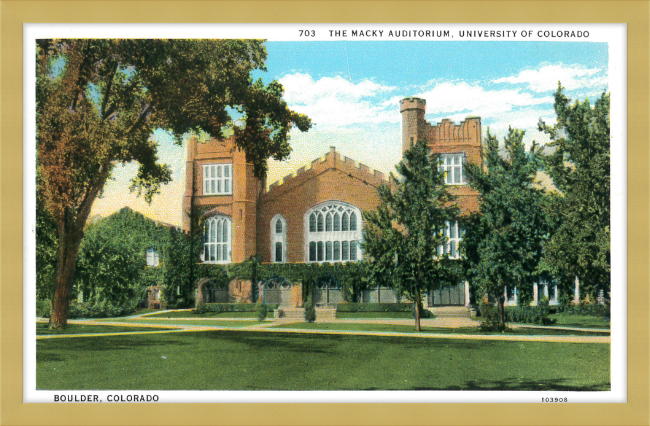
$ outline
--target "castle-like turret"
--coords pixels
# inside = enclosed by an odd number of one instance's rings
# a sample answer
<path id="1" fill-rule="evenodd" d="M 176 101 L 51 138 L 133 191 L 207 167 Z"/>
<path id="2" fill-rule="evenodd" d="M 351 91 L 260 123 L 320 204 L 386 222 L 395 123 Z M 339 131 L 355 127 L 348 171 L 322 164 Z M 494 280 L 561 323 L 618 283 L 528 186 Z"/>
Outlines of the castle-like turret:
<path id="1" fill-rule="evenodd" d="M 426 100 L 419 98 L 411 97 L 400 100 L 400 110 L 402 117 L 402 152 L 404 152 L 411 148 L 417 141 L 426 137 L 425 132 L 426 124 L 425 120 Z"/>

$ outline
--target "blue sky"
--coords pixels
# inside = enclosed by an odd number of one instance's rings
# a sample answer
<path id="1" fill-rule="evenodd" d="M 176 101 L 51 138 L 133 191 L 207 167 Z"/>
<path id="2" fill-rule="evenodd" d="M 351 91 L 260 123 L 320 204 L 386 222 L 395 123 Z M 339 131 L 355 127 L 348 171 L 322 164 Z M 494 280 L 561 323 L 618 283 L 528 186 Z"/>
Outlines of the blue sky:
<path id="1" fill-rule="evenodd" d="M 401 157 L 399 99 L 409 96 L 418 96 L 427 99 L 427 121 L 435 123 L 447 117 L 458 123 L 468 116 L 481 116 L 484 135 L 489 126 L 491 132 L 503 137 L 509 126 L 526 130 L 526 143 L 548 141 L 536 128 L 539 117 L 554 123 L 553 94 L 560 79 L 570 98 L 595 98 L 608 87 L 608 43 L 451 41 L 447 42 L 407 41 L 336 41 L 332 42 L 267 42 L 267 72 L 256 71 L 254 77 L 266 81 L 279 80 L 285 88 L 285 98 L 292 109 L 309 115 L 315 124 L 307 133 L 296 132 L 291 135 L 292 154 L 289 160 L 281 162 L 270 161 L 269 184 L 328 152 L 331 145 L 343 154 L 380 171 L 390 172 Z M 101 199 L 93 204 L 93 214 L 108 215 L 126 204 L 150 217 L 180 225 L 184 174 L 185 149 L 162 132 L 153 135 L 159 143 L 161 160 L 172 167 L 174 179 L 150 205 L 128 193 L 128 182 L 136 172 L 136 165 L 118 166 Z"/>

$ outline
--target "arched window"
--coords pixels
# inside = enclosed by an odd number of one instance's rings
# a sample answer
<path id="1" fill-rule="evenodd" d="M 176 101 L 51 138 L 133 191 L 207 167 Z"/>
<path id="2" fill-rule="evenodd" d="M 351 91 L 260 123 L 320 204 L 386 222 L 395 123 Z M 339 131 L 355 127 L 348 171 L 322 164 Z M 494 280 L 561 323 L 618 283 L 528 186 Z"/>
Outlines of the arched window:
<path id="1" fill-rule="evenodd" d="M 210 263 L 230 263 L 231 259 L 231 242 L 232 228 L 230 218 L 218 215 L 210 218 L 205 221 L 204 229 L 205 231 L 204 238 L 205 242 L 204 244 L 203 261 Z"/>
<path id="2" fill-rule="evenodd" d="M 273 217 L 270 224 L 271 231 L 270 244 L 271 263 L 286 263 L 286 220 L 279 214 Z"/>
<path id="3" fill-rule="evenodd" d="M 318 205 L 309 210 L 305 215 L 305 260 L 309 262 L 340 262 L 361 260 L 362 256 L 360 251 L 361 227 L 357 224 L 361 217 L 361 211 L 356 207 L 346 203 L 337 201 L 330 201 Z"/>

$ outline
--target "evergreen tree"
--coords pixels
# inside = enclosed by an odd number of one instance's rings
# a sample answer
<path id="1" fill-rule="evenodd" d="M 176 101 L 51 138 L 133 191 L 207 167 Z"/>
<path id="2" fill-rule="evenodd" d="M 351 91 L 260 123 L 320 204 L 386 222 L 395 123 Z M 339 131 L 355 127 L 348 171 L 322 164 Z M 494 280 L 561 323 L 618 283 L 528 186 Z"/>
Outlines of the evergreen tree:
<path id="1" fill-rule="evenodd" d="M 57 226 L 58 246 L 52 316 L 52 328 L 63 328 L 67 323 L 68 302 L 74 276 L 79 247 L 93 202 L 101 192 L 115 165 L 135 161 L 141 166 L 131 186 L 149 201 L 171 177 L 170 168 L 158 162 L 157 145 L 149 139 L 156 127 L 169 131 L 180 141 L 187 131 L 204 131 L 216 138 L 222 137 L 222 128 L 231 123 L 230 110 L 243 114 L 244 127 L 234 129 L 235 144 L 246 153 L 247 162 L 253 163 L 256 177 L 265 177 L 268 157 L 282 160 L 289 155 L 288 133 L 293 125 L 305 132 L 310 126 L 310 119 L 290 110 L 282 98 L 283 88 L 276 80 L 266 85 L 260 79 L 254 82 L 250 74 L 256 69 L 265 70 L 266 50 L 261 40 L 42 39 L 37 41 L 36 106 L 38 191 Z"/>
<path id="2" fill-rule="evenodd" d="M 523 143 L 523 131 L 511 129 L 504 141 L 506 158 L 499 156 L 499 141 L 488 130 L 484 154 L 485 168 L 475 164 L 465 164 L 469 184 L 481 194 L 479 212 L 471 215 L 466 224 L 466 232 L 461 245 L 467 272 L 471 280 L 475 294 L 498 300 L 498 324 L 502 329 L 504 322 L 505 291 L 516 287 L 520 293 L 530 291 L 530 284 L 535 277 L 541 259 L 543 243 L 548 235 L 548 227 L 544 212 L 545 197 L 543 191 L 534 185 L 535 176 L 541 165 L 539 149 L 535 145 L 527 152 Z"/>
<path id="3" fill-rule="evenodd" d="M 548 212 L 558 225 L 545 250 L 544 263 L 567 283 L 572 282 L 575 275 L 579 277 L 581 289 L 590 294 L 602 289 L 607 293 L 610 289 L 610 118 L 610 95 L 603 92 L 592 107 L 588 99 L 571 104 L 563 92 L 563 87 L 558 85 L 554 106 L 558 123 L 551 127 L 540 120 L 539 128 L 550 136 L 553 141 L 548 145 L 556 150 L 545 158 L 545 166 L 555 185 L 562 193 L 553 199 L 553 208 Z"/>
<path id="4" fill-rule="evenodd" d="M 442 234 L 447 222 L 454 222 L 459 212 L 444 184 L 445 174 L 439 170 L 439 156 L 431 154 L 425 141 L 419 141 L 416 145 L 404 154 L 404 160 L 396 166 L 399 177 L 395 177 L 391 172 L 391 182 L 395 184 L 393 191 L 388 185 L 377 188 L 380 202 L 376 211 L 364 212 L 364 251 L 370 258 L 370 271 L 375 282 L 391 286 L 397 294 L 403 294 L 415 303 L 415 326 L 420 332 L 420 319 L 422 311 L 422 297 L 430 290 L 442 284 L 453 281 L 453 274 L 448 255 L 438 255 L 438 248 L 447 242 L 447 238 Z"/>

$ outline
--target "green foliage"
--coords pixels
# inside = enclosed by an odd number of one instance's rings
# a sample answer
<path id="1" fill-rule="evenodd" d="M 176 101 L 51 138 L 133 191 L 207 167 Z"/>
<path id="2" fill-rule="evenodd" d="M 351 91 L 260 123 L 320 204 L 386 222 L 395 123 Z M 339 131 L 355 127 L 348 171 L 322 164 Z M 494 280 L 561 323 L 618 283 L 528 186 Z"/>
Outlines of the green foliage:
<path id="1" fill-rule="evenodd" d="M 254 303 L 208 303 L 210 304 L 202 303 L 198 303 L 194 311 L 196 314 L 202 314 L 210 312 L 218 313 L 229 312 L 258 312 L 258 305 Z M 265 304 L 266 309 L 271 311 L 278 308 L 278 304 Z"/>
<path id="2" fill-rule="evenodd" d="M 119 305 L 115 305 L 108 301 L 102 301 L 95 303 L 74 301 L 70 303 L 69 312 L 69 318 L 109 318 L 127 315 L 135 312 L 137 307 L 137 301 L 130 301 L 124 302 Z"/>
<path id="3" fill-rule="evenodd" d="M 164 265 L 164 280 L 163 295 L 169 307 L 180 308 L 193 306 L 194 302 L 196 286 L 196 275 L 198 267 L 199 254 L 201 249 L 201 237 L 197 233 L 194 237 L 181 231 L 176 229 L 171 229 L 169 236 L 169 244 L 165 252 Z"/>
<path id="4" fill-rule="evenodd" d="M 438 255 L 438 247 L 447 243 L 447 238 L 442 234 L 447 222 L 455 222 L 459 212 L 444 184 L 444 173 L 439 170 L 439 156 L 431 154 L 425 141 L 419 141 L 416 145 L 404 154 L 404 160 L 396 166 L 399 177 L 391 176 L 394 187 L 382 186 L 378 188 L 379 205 L 376 211 L 364 212 L 364 234 L 363 251 L 372 259 L 370 263 L 370 276 L 375 284 L 391 286 L 398 295 L 403 295 L 421 305 L 421 297 L 426 291 L 456 280 L 448 255 Z"/>
<path id="5" fill-rule="evenodd" d="M 555 230 L 544 251 L 544 262 L 547 268 L 563 278 L 564 287 L 569 290 L 575 276 L 579 276 L 581 290 L 590 293 L 599 290 L 610 291 L 610 257 L 610 95 L 604 92 L 592 106 L 588 99 L 571 104 L 570 99 L 564 95 L 562 87 L 559 83 L 555 97 L 555 110 L 557 117 L 557 124 L 551 127 L 540 120 L 539 129 L 549 135 L 552 141 L 549 145 L 556 149 L 544 158 L 546 168 L 554 184 L 562 193 L 552 198 L 552 203 L 547 210 L 550 219 L 554 220 Z"/>
<path id="6" fill-rule="evenodd" d="M 256 307 L 257 318 L 260 322 L 265 320 L 267 316 L 268 310 L 268 309 L 267 305 L 261 302 L 257 302 Z"/>
<path id="7" fill-rule="evenodd" d="M 479 307 L 479 311 L 481 319 L 480 327 L 481 331 L 495 331 L 504 332 L 510 330 L 505 324 L 505 322 L 499 320 L 497 308 L 492 304 L 486 303 L 482 303 Z"/>
<path id="8" fill-rule="evenodd" d="M 411 312 L 413 308 L 413 303 L 341 303 L 337 305 L 337 312 Z"/>
<path id="9" fill-rule="evenodd" d="M 570 315 L 591 316 L 604 317 L 610 315 L 610 311 L 607 302 L 605 305 L 595 304 L 584 304 L 564 306 L 559 306 L 558 312 L 563 313 Z"/>
<path id="10" fill-rule="evenodd" d="M 539 306 L 520 306 L 506 307 L 505 312 L 507 322 L 512 322 L 528 324 L 532 324 L 551 325 L 557 321 L 548 317 L 549 313 L 548 305 L 543 305 L 541 301 Z"/>
<path id="11" fill-rule="evenodd" d="M 56 223 L 55 219 L 44 206 L 42 197 L 37 197 L 36 224 L 36 297 L 39 301 L 52 299 L 54 293 L 57 259 L 58 240 Z"/>
<path id="12" fill-rule="evenodd" d="M 82 292 L 85 302 L 100 303 L 105 301 L 117 305 L 133 300 L 147 299 L 146 289 L 151 286 L 164 284 L 164 252 L 169 240 L 169 230 L 156 224 L 155 222 L 128 208 L 124 208 L 116 213 L 89 226 L 79 250 L 74 285 L 75 292 Z M 149 267 L 146 263 L 146 251 L 150 248 L 154 248 L 163 264 L 157 267 Z"/>
<path id="13" fill-rule="evenodd" d="M 504 141 L 506 158 L 500 157 L 498 139 L 487 131 L 485 156 L 485 168 L 475 164 L 466 164 L 466 171 L 470 185 L 480 193 L 481 201 L 479 212 L 472 214 L 466 222 L 466 233 L 461 245 L 461 252 L 464 256 L 467 274 L 476 294 L 493 296 L 503 307 L 505 287 L 517 287 L 524 300 L 530 300 L 530 295 L 524 294 L 531 289 L 527 284 L 535 280 L 541 258 L 543 244 L 549 234 L 547 221 L 543 210 L 546 200 L 544 193 L 533 185 L 535 176 L 541 165 L 540 154 L 535 143 L 527 153 L 523 143 L 523 132 L 511 128 Z"/>
<path id="14" fill-rule="evenodd" d="M 48 318 L 50 317 L 51 313 L 51 301 L 49 300 L 38 300 L 36 306 L 36 313 L 37 317 Z"/>
<path id="15" fill-rule="evenodd" d="M 293 127 L 306 132 L 311 125 L 310 119 L 289 109 L 282 97 L 283 87 L 275 80 L 266 85 L 259 79 L 254 81 L 251 74 L 257 70 L 265 71 L 266 51 L 262 40 L 207 39 L 41 39 L 37 41 L 36 63 L 37 189 L 44 208 L 53 216 L 58 234 L 60 263 L 55 280 L 53 323 L 55 327 L 64 327 L 79 247 L 93 202 L 99 196 L 116 165 L 137 161 L 139 168 L 130 188 L 149 202 L 172 177 L 169 165 L 159 163 L 157 143 L 150 138 L 156 129 L 162 129 L 173 135 L 179 145 L 186 134 L 205 132 L 215 138 L 221 138 L 223 129 L 232 126 L 231 110 L 242 117 L 243 127 L 234 127 L 234 143 L 245 152 L 247 162 L 252 163 L 256 177 L 262 178 L 266 175 L 268 158 L 286 159 L 290 152 L 287 136 Z M 108 254 L 116 259 L 119 254 Z"/>
<path id="16" fill-rule="evenodd" d="M 316 310 L 312 301 L 312 296 L 310 295 L 307 299 L 307 300 L 304 306 L 304 316 L 305 322 L 312 323 L 316 321 Z"/>

